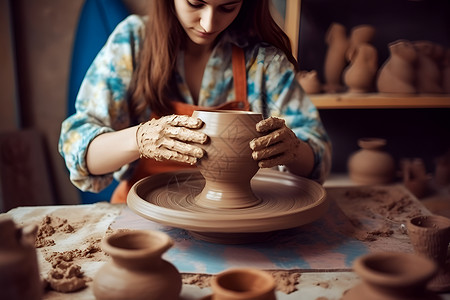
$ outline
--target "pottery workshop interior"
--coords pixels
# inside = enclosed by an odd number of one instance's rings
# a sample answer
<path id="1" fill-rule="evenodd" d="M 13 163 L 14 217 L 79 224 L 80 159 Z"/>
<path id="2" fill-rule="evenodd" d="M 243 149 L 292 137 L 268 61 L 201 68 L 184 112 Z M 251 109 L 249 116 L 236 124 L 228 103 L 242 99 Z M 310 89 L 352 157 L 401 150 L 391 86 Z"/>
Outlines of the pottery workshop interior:
<path id="1" fill-rule="evenodd" d="M 450 299 L 450 266 L 447 254 L 450 236 L 450 0 L 103 0 L 5 0 L 0 2 L 0 215 L 0 299 L 262 299 L 347 299 Z M 152 61 L 151 54 L 157 55 L 163 63 Z M 153 15 L 160 22 L 148 22 Z M 158 43 L 144 43 L 153 37 Z M 123 151 L 123 156 L 108 154 Z"/>

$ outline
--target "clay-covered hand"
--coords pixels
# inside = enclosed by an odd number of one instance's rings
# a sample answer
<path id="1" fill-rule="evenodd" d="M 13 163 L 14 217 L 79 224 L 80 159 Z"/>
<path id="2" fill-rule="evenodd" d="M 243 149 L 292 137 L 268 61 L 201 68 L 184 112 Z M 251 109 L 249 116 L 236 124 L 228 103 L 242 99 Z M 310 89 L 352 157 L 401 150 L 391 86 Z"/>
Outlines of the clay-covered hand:
<path id="1" fill-rule="evenodd" d="M 199 158 L 203 157 L 204 153 L 202 149 L 194 143 L 205 144 L 208 138 L 207 134 L 194 130 L 202 127 L 203 123 L 200 119 L 183 115 L 169 115 L 157 119 L 153 119 L 142 124 L 138 127 L 136 135 L 137 143 L 141 157 L 152 158 L 158 161 L 167 160 L 171 160 L 191 164 L 195 164 Z"/>
<path id="2" fill-rule="evenodd" d="M 250 142 L 250 146 L 253 151 L 252 156 L 254 160 L 258 161 L 259 168 L 268 168 L 289 163 L 295 158 L 297 149 L 300 144 L 299 140 L 293 131 L 285 125 L 285 121 L 282 119 L 274 117 L 270 117 L 257 123 L 256 128 L 257 131 L 265 135 L 254 139 Z"/>

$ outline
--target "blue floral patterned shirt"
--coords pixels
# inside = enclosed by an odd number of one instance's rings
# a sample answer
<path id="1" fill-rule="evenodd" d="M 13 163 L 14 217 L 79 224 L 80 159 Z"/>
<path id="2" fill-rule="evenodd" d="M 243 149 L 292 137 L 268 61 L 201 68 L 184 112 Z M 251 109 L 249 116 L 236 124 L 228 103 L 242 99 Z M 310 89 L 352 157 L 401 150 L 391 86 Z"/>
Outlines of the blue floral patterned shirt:
<path id="1" fill-rule="evenodd" d="M 86 154 L 89 143 L 97 136 L 103 133 L 120 130 L 149 119 L 150 113 L 148 109 L 134 124 L 130 118 L 126 95 L 145 33 L 145 17 L 131 15 L 118 25 L 89 68 L 80 88 L 76 101 L 76 113 L 65 120 L 62 125 L 58 148 L 70 173 L 70 178 L 74 185 L 84 191 L 98 192 L 107 187 L 114 177 L 119 180 L 129 177 L 136 162 L 122 167 L 113 174 L 97 175 L 89 174 L 86 163 Z M 295 69 L 281 50 L 266 44 L 250 45 L 241 39 L 225 34 L 215 48 L 205 68 L 198 102 L 198 106 L 216 106 L 235 99 L 233 81 L 231 59 L 231 48 L 233 43 L 245 49 L 248 100 L 252 111 L 261 112 L 265 117 L 276 116 L 285 119 L 287 126 L 293 130 L 298 138 L 310 143 L 315 155 L 315 164 L 311 178 L 322 182 L 329 172 L 331 161 L 331 144 L 322 124 L 317 110 L 306 95 L 295 78 Z M 178 55 L 176 80 L 179 91 L 183 101 L 189 104 L 194 104 L 184 77 L 184 57 L 182 53 Z"/>

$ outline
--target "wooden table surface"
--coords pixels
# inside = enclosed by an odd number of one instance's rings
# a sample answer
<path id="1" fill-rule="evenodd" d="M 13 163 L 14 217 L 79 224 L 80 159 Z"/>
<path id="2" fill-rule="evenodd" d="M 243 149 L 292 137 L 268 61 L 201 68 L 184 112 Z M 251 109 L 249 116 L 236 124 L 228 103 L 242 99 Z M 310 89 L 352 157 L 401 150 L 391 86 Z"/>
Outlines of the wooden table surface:
<path id="1" fill-rule="evenodd" d="M 51 237 L 55 240 L 55 246 L 38 248 L 37 253 L 41 275 L 45 276 L 51 266 L 45 259 L 52 251 L 61 252 L 76 248 L 82 248 L 86 240 L 98 240 L 104 237 L 107 232 L 111 230 L 111 225 L 127 206 L 123 205 L 114 205 L 107 203 L 98 203 L 90 205 L 54 206 L 22 207 L 16 208 L 6 213 L 11 216 L 18 226 L 40 223 L 45 216 L 52 215 L 67 219 L 78 227 L 72 234 L 58 233 Z M 295 292 L 287 294 L 277 290 L 277 299 L 340 299 L 345 291 L 358 284 L 360 280 L 356 274 L 350 271 L 340 272 L 322 272 L 301 272 Z M 67 294 L 51 291 L 45 292 L 44 299 L 95 299 L 92 290 L 92 282 L 88 282 L 87 288 L 77 292 Z M 98 270 L 109 258 L 103 254 L 90 259 L 86 258 L 77 262 L 81 267 L 86 276 L 93 278 Z M 180 299 L 199 299 L 211 293 L 210 287 L 201 287 L 197 285 L 184 283 Z M 442 294 L 442 299 L 450 299 L 450 294 Z M 341 186 L 338 184 L 327 184 L 327 189 L 331 186 Z"/>

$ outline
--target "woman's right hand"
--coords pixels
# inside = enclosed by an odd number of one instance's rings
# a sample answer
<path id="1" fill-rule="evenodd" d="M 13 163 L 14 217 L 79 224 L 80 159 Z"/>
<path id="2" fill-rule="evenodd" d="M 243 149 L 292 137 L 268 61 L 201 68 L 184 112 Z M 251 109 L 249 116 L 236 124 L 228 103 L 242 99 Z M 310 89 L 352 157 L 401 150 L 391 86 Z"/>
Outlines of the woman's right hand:
<path id="1" fill-rule="evenodd" d="M 208 141 L 208 136 L 201 132 L 194 130 L 202 127 L 204 123 L 200 119 L 183 115 L 170 115 L 151 120 L 141 124 L 138 128 L 136 134 L 136 139 L 141 157 L 150 158 L 160 161 L 165 160 L 171 160 L 191 164 L 195 164 L 199 158 L 203 157 L 204 151 L 194 143 L 204 144 Z"/>

